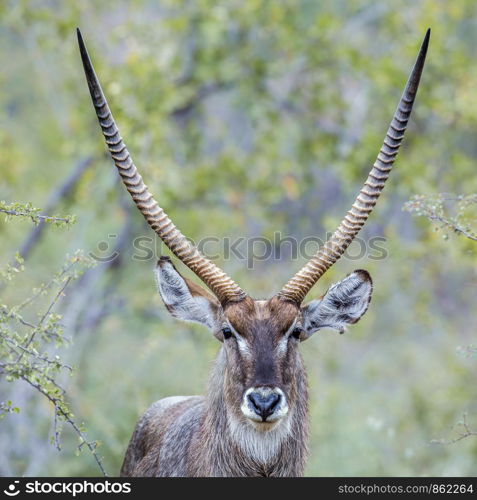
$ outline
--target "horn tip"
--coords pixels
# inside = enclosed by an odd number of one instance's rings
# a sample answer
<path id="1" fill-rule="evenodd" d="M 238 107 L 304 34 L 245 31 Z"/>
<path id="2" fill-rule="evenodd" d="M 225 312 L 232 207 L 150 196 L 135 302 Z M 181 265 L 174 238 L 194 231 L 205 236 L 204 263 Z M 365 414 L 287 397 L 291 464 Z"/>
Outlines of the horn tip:
<path id="1" fill-rule="evenodd" d="M 422 47 L 425 49 L 423 50 L 427 50 L 428 45 L 429 43 L 431 31 L 431 28 L 429 27 L 426 32 L 425 36 L 423 40 Z"/>
<path id="2" fill-rule="evenodd" d="M 431 28 L 428 28 L 425 35 L 423 40 L 421 46 L 419 53 L 418 60 L 421 59 L 423 60 L 425 58 L 430 40 Z M 422 65 L 423 63 L 425 61 L 422 61 Z"/>
<path id="3" fill-rule="evenodd" d="M 85 44 L 80 30 L 78 27 L 76 28 L 79 50 L 84 70 L 86 78 L 90 91 L 90 92 L 97 91 L 100 86 L 94 71 L 94 69 L 91 61 Z M 92 95 L 94 100 L 93 93 Z"/>
<path id="4" fill-rule="evenodd" d="M 80 51 L 81 56 L 84 63 L 88 58 L 86 47 L 80 30 L 77 26 L 76 30 L 78 43 Z"/>
<path id="5" fill-rule="evenodd" d="M 418 88 L 421 76 L 424 66 L 428 49 L 430 37 L 431 30 L 429 27 L 426 32 L 425 36 L 422 42 L 415 64 L 409 77 L 408 83 L 406 87 L 405 92 L 409 92 L 415 96 Z"/>
<path id="6" fill-rule="evenodd" d="M 84 47 L 84 43 L 81 31 L 79 27 L 76 28 L 77 39 L 80 46 L 80 47 Z"/>

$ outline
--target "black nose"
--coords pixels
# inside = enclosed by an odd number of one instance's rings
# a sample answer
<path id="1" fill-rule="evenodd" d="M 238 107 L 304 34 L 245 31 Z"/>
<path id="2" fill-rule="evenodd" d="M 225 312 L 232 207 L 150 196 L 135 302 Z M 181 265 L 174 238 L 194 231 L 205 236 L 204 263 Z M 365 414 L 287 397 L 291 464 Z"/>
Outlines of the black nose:
<path id="1" fill-rule="evenodd" d="M 280 394 L 273 392 L 269 392 L 264 394 L 256 391 L 249 393 L 248 398 L 251 403 L 251 405 L 256 414 L 262 417 L 262 421 L 266 421 L 267 417 L 273 413 L 279 402 L 281 398 Z"/>

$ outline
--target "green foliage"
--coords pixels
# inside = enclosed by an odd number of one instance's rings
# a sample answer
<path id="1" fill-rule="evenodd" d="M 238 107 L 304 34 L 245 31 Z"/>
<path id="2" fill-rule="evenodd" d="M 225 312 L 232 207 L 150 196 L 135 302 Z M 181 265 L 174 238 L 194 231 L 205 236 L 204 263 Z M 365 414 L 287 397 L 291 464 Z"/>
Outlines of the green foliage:
<path id="1" fill-rule="evenodd" d="M 65 370 L 70 375 L 74 368 L 63 362 L 57 352 L 69 342 L 63 334 L 62 316 L 54 312 L 57 302 L 61 300 L 69 284 L 83 274 L 84 270 L 94 265 L 95 261 L 78 251 L 73 256 L 67 257 L 63 266 L 48 282 L 42 283 L 33 289 L 30 296 L 23 299 L 21 303 L 12 305 L 0 304 L 0 377 L 9 383 L 24 382 L 44 396 L 53 406 L 54 425 L 51 439 L 58 451 L 61 449 L 60 440 L 61 427 L 64 422 L 71 426 L 80 438 L 79 451 L 84 444 L 89 447 L 101 470 L 105 474 L 100 457 L 96 453 L 96 442 L 86 442 L 84 426 L 77 424 L 65 391 L 59 381 Z M 16 273 L 25 271 L 23 260 L 17 253 L 14 264 L 7 264 L 5 268 L 0 270 L 0 279 L 11 287 Z M 20 413 L 20 408 L 13 405 L 12 400 L 0 401 L 0 420 L 8 413 Z M 44 312 L 36 314 L 38 320 L 32 319 L 35 314 L 37 303 L 46 298 L 50 298 Z M 21 210 L 26 214 L 26 209 L 31 210 L 30 203 L 19 209 L 19 204 L 13 204 L 15 213 Z M 36 217 L 30 214 L 26 217 Z"/>
<path id="2" fill-rule="evenodd" d="M 4 418 L 6 414 L 11 413 L 19 413 L 20 411 L 19 407 L 13 406 L 12 400 L 7 400 L 6 402 L 2 401 L 0 403 L 0 420 Z"/>

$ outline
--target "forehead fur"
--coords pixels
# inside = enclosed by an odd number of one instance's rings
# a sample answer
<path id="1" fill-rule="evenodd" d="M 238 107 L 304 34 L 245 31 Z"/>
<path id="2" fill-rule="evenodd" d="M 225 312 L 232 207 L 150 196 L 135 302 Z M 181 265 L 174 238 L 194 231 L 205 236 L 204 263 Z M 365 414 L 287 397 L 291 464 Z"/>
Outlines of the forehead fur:
<path id="1" fill-rule="evenodd" d="M 266 330 L 272 332 L 280 333 L 287 331 L 299 313 L 299 309 L 295 304 L 276 296 L 269 300 L 254 300 L 247 296 L 243 301 L 228 304 L 225 308 L 224 313 L 231 325 L 243 336 L 252 336 L 260 331 Z"/>

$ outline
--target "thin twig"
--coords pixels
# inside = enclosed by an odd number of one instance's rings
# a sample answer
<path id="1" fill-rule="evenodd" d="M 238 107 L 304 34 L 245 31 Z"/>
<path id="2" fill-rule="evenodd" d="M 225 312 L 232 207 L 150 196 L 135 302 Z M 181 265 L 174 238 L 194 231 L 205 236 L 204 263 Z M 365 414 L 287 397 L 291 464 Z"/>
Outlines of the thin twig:
<path id="1" fill-rule="evenodd" d="M 20 322 L 22 325 L 27 326 L 32 329 L 36 329 L 39 327 L 38 326 L 26 320 L 21 316 L 17 313 L 13 313 L 11 310 L 9 313 L 5 315 L 6 318 L 15 320 Z M 64 340 L 65 341 L 70 341 L 71 339 L 70 337 L 64 336 L 50 330 L 43 330 L 44 333 L 52 337 L 53 337 Z"/>
<path id="2" fill-rule="evenodd" d="M 66 280 L 64 284 L 60 290 L 58 292 L 53 300 L 50 304 L 46 311 L 43 315 L 40 321 L 39 326 L 42 326 L 45 320 L 50 313 L 55 304 L 57 303 L 60 297 L 64 295 L 63 293 L 66 288 L 72 280 L 71 276 L 66 279 Z"/>
<path id="3" fill-rule="evenodd" d="M 448 445 L 450 444 L 454 444 L 462 440 L 473 436 L 477 436 L 477 432 L 470 429 L 467 422 L 467 415 L 465 412 L 462 417 L 462 421 L 458 422 L 454 427 L 454 429 L 462 427 L 463 431 L 459 430 L 456 431 L 458 435 L 456 438 L 447 441 L 442 439 L 440 440 L 433 440 L 432 443 L 439 444 L 444 444 Z"/>
<path id="4" fill-rule="evenodd" d="M 43 325 L 45 320 L 50 313 L 52 309 L 59 299 L 60 296 L 62 296 L 64 291 L 68 285 L 71 281 L 71 277 L 68 277 L 61 289 L 58 292 L 53 300 L 50 304 L 46 311 L 41 318 L 37 328 L 32 333 L 26 344 L 26 349 L 28 349 L 33 342 L 36 335 Z M 17 362 L 21 361 L 22 356 L 24 351 L 21 352 L 17 361 Z"/>
<path id="5" fill-rule="evenodd" d="M 423 215 L 424 215 L 430 220 L 438 222 L 451 229 L 457 234 L 461 234 L 473 241 L 477 241 L 477 237 L 470 233 L 465 229 L 461 226 L 430 211 L 426 210 Z"/>
<path id="6" fill-rule="evenodd" d="M 77 260 L 73 260 L 72 262 L 68 263 L 58 275 L 53 277 L 49 282 L 40 286 L 37 292 L 28 298 L 17 306 L 16 305 L 16 310 L 20 310 L 24 308 L 38 298 L 42 293 L 46 291 L 56 282 L 62 278 L 77 264 Z"/>
<path id="7" fill-rule="evenodd" d="M 56 360 L 52 360 L 33 351 L 27 348 L 15 341 L 11 338 L 0 334 L 0 337 L 4 339 L 9 345 L 15 348 L 19 349 L 25 353 L 26 353 L 49 364 L 61 367 L 67 369 L 72 373 L 73 369 L 70 365 L 68 365 Z M 19 360 L 16 360 L 13 364 L 17 364 Z M 19 353 L 16 351 L 12 351 L 16 354 Z"/>
<path id="8" fill-rule="evenodd" d="M 8 215 L 19 216 L 29 217 L 36 223 L 38 218 L 43 221 L 66 222 L 67 223 L 71 222 L 72 218 L 70 217 L 63 218 L 61 217 L 50 216 L 46 215 L 36 214 L 14 210 L 9 210 L 0 208 L 0 212 L 2 212 Z"/>
<path id="9" fill-rule="evenodd" d="M 58 420 L 58 416 L 59 408 L 57 404 L 55 402 L 54 417 L 54 431 L 53 429 L 54 435 L 54 440 L 55 446 L 58 451 L 61 451 L 60 436 Z"/>
<path id="10" fill-rule="evenodd" d="M 41 387 L 40 385 L 33 382 L 28 378 L 24 376 L 21 376 L 22 379 L 42 394 L 54 405 L 55 413 L 60 414 L 65 420 L 74 430 L 81 440 L 79 447 L 80 449 L 84 444 L 88 447 L 103 475 L 107 477 L 108 475 L 105 470 L 101 459 L 96 451 L 96 442 L 90 442 L 85 438 L 87 437 L 81 430 L 76 423 L 62 408 L 58 399 L 52 396 Z"/>

